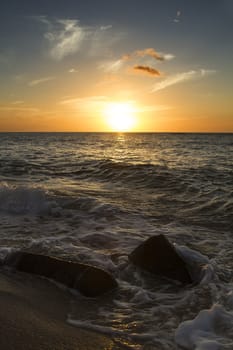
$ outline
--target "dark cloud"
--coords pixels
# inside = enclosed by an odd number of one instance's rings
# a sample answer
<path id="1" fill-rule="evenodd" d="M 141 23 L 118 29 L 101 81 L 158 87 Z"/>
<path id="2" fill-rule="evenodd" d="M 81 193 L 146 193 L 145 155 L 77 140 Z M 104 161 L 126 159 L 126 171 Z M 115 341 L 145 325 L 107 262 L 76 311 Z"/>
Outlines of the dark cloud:
<path id="1" fill-rule="evenodd" d="M 161 76 L 161 74 L 158 70 L 148 66 L 136 65 L 135 67 L 134 65 L 134 70 L 137 71 L 143 72 L 150 75 L 155 76 Z"/>

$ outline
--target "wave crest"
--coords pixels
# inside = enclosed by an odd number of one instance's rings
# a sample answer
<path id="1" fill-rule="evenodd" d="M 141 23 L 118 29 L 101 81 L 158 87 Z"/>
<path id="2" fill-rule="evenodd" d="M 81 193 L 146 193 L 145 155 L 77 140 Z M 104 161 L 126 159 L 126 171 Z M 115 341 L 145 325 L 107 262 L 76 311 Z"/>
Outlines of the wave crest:
<path id="1" fill-rule="evenodd" d="M 0 212 L 8 214 L 12 214 L 25 215 L 25 214 L 37 215 L 50 214 L 53 204 L 49 199 L 46 193 L 43 189 L 35 187 L 17 186 L 9 185 L 6 183 L 2 183 L 4 184 L 0 184 Z"/>

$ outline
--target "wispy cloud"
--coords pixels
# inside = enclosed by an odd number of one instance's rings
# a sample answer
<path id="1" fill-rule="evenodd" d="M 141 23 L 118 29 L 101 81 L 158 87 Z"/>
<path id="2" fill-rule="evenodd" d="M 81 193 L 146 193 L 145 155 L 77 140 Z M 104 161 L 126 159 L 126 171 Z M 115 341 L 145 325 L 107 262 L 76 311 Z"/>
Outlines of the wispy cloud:
<path id="1" fill-rule="evenodd" d="M 147 48 L 143 50 L 137 50 L 129 54 L 124 55 L 122 58 L 122 59 L 127 60 L 133 59 L 139 57 L 144 57 L 148 56 L 153 58 L 156 60 L 161 61 L 173 59 L 175 56 L 171 54 L 165 54 L 158 52 L 153 48 Z"/>
<path id="2" fill-rule="evenodd" d="M 26 113 L 35 114 L 39 113 L 39 109 L 38 108 L 30 107 L 24 106 L 26 107 L 16 106 L 0 106 L 0 111 L 22 113 Z"/>
<path id="3" fill-rule="evenodd" d="M 17 100 L 10 103 L 13 105 L 20 105 L 24 104 L 24 101 L 20 100 Z"/>
<path id="4" fill-rule="evenodd" d="M 142 72 L 148 74 L 152 76 L 160 76 L 161 74 L 158 70 L 153 68 L 149 66 L 136 65 L 135 67 L 134 65 L 134 70 L 137 71 Z"/>
<path id="5" fill-rule="evenodd" d="M 176 13 L 176 16 L 173 21 L 176 23 L 179 23 L 181 19 L 181 12 L 179 9 Z"/>
<path id="6" fill-rule="evenodd" d="M 215 74 L 216 72 L 215 70 L 211 70 L 202 69 L 198 70 L 191 70 L 186 72 L 178 73 L 174 75 L 168 77 L 162 81 L 159 82 L 155 84 L 154 85 L 151 91 L 152 92 L 156 92 L 160 90 L 162 90 L 173 85 L 192 80 L 199 79 L 203 78 L 212 74 Z"/>
<path id="7" fill-rule="evenodd" d="M 69 104 L 75 104 L 73 103 L 82 104 L 84 102 L 98 102 L 103 101 L 107 99 L 106 96 L 87 96 L 89 97 L 73 98 L 65 98 L 59 102 L 61 103 L 59 104 L 64 104 L 62 105 Z"/>
<path id="8" fill-rule="evenodd" d="M 66 57 L 81 51 L 86 53 L 88 56 L 102 55 L 107 52 L 109 47 L 120 38 L 120 34 L 113 33 L 110 31 L 112 24 L 95 27 L 82 25 L 78 19 L 51 19 L 45 16 L 40 16 L 35 18 L 48 27 L 44 37 L 49 45 L 49 56 L 55 60 L 60 61 Z"/>
<path id="9" fill-rule="evenodd" d="M 45 77 L 38 79 L 33 80 L 28 83 L 28 85 L 32 87 L 49 81 L 56 79 L 54 78 L 56 77 L 50 76 L 46 77 Z"/>
<path id="10" fill-rule="evenodd" d="M 103 107 L 107 100 L 107 97 L 105 96 L 87 96 L 89 97 L 75 98 L 66 98 L 60 101 L 59 103 L 60 105 L 64 105 L 77 110 L 88 111 L 95 109 L 98 110 Z"/>
<path id="11" fill-rule="evenodd" d="M 164 58 L 165 61 L 169 61 L 175 58 L 175 55 L 171 54 L 167 53 L 169 54 L 162 54 Z"/>
<path id="12" fill-rule="evenodd" d="M 67 71 L 70 73 L 77 73 L 80 71 L 76 70 L 78 69 L 72 68 Z"/>
<path id="13" fill-rule="evenodd" d="M 104 26 L 102 26 L 101 25 L 100 30 L 104 31 L 107 30 L 112 29 L 112 25 L 108 25 Z"/>
<path id="14" fill-rule="evenodd" d="M 124 65 L 125 61 L 122 59 L 117 59 L 119 60 L 108 61 L 103 63 L 99 65 L 99 69 L 101 69 L 105 71 L 107 73 L 115 73 L 121 69 Z"/>
<path id="15" fill-rule="evenodd" d="M 128 54 L 122 55 L 122 57 L 118 59 L 106 62 L 105 62 L 98 67 L 106 72 L 110 72 L 115 73 L 127 65 L 129 65 L 129 61 L 133 61 L 137 64 L 132 68 L 135 70 L 140 70 L 152 75 L 160 75 L 159 71 L 150 65 L 154 63 L 150 60 L 152 59 L 158 61 L 165 61 L 172 60 L 175 56 L 172 54 L 166 53 L 168 54 L 161 53 L 152 48 L 145 48 L 147 49 L 133 51 L 132 53 Z M 148 62 L 148 57 L 150 58 Z"/>
<path id="16" fill-rule="evenodd" d="M 87 28 L 81 26 L 78 20 L 74 19 L 58 19 L 55 21 L 51 21 L 44 17 L 39 17 L 40 21 L 47 25 L 48 29 L 44 36 L 50 44 L 50 55 L 54 60 L 60 60 L 69 55 L 75 53 L 80 50 L 83 41 L 88 32 Z"/>

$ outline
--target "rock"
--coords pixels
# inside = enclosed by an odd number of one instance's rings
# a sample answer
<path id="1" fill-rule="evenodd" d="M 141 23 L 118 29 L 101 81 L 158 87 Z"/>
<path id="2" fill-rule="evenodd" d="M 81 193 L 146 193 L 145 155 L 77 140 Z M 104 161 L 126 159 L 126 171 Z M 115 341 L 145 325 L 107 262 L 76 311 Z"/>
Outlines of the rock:
<path id="1" fill-rule="evenodd" d="M 68 261 L 49 256 L 19 251 L 18 252 L 10 253 L 4 260 L 3 264 L 14 268 L 21 271 L 46 277 L 63 284 L 71 288 L 79 290 L 84 295 L 88 297 L 95 297 L 108 292 L 117 287 L 117 283 L 113 277 L 107 272 L 99 268 L 81 263 Z"/>
<path id="2" fill-rule="evenodd" d="M 192 283 L 191 277 L 185 263 L 176 251 L 174 247 L 163 234 L 151 237 L 144 242 L 140 245 L 129 255 L 129 259 L 132 263 L 145 270 L 151 273 L 159 275 L 167 278 L 176 280 L 186 284 Z"/>
<path id="3" fill-rule="evenodd" d="M 92 266 L 89 266 L 82 274 L 81 276 L 76 283 L 75 287 L 84 295 L 91 297 L 94 297 L 102 294 L 112 289 L 117 287 L 117 284 L 115 280 L 109 274 L 102 270 Z"/>

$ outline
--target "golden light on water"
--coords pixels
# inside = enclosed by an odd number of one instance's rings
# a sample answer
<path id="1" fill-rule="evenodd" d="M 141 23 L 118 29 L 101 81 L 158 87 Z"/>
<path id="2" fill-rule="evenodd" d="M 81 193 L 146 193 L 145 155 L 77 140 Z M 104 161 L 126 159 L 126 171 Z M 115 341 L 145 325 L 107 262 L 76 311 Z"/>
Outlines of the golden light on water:
<path id="1" fill-rule="evenodd" d="M 111 130 L 120 132 L 133 131 L 136 125 L 137 121 L 135 113 L 136 113 L 136 110 L 133 104 L 129 102 L 113 102 L 107 104 L 104 110 L 104 114 L 106 118 L 106 121 Z"/>

